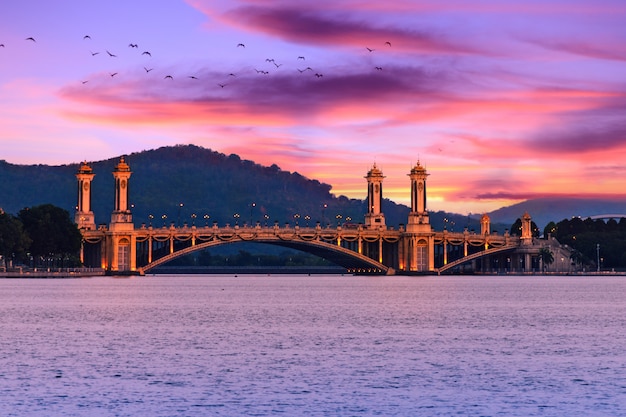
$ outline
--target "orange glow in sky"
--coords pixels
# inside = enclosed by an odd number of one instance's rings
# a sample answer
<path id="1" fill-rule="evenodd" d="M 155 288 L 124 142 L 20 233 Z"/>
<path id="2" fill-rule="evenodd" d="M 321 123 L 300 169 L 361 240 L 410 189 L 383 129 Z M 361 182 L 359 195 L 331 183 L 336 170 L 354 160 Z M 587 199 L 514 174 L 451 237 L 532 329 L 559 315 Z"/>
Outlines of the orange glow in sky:
<path id="1" fill-rule="evenodd" d="M 462 213 L 488 211 L 530 198 L 542 196 L 622 196 L 626 147 L 626 41 L 624 29 L 626 6 L 619 0 L 569 2 L 564 0 L 519 2 L 489 0 L 474 4 L 448 0 L 387 2 L 361 1 L 317 2 L 196 0 L 184 2 L 102 2 L 86 8 L 79 0 L 51 4 L 27 0 L 3 5 L 0 33 L 0 136 L 2 159 L 15 164 L 61 164 L 100 160 L 168 145 L 193 144 L 298 173 L 331 185 L 334 193 L 354 198 L 366 198 L 365 174 L 375 162 L 385 175 L 384 197 L 407 204 L 410 168 L 419 160 L 429 170 L 429 209 Z"/>

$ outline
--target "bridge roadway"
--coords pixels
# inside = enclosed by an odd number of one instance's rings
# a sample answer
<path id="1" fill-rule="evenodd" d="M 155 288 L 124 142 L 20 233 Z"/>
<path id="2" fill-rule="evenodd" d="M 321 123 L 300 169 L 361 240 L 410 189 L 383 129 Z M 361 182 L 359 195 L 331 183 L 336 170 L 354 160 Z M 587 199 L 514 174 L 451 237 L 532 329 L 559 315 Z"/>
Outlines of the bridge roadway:
<path id="1" fill-rule="evenodd" d="M 190 226 L 176 227 L 172 224 L 168 227 L 143 226 L 132 230 L 136 246 L 143 248 L 137 262 L 138 272 L 142 274 L 158 266 L 190 253 L 214 246 L 238 242 L 254 242 L 272 244 L 304 251 L 319 256 L 345 268 L 350 273 L 379 274 L 394 274 L 398 268 L 403 272 L 407 272 L 398 255 L 402 253 L 408 239 L 415 238 L 431 238 L 439 251 L 438 261 L 433 272 L 441 273 L 455 266 L 498 250 L 513 249 L 519 245 L 519 237 L 493 234 L 484 235 L 467 232 L 433 231 L 426 236 L 408 234 L 402 225 L 399 229 L 387 228 L 367 228 L 362 225 L 351 227 L 322 228 L 319 224 L 314 227 L 293 226 L 287 225 L 281 228 L 276 224 L 272 226 L 219 226 Z M 92 244 L 104 241 L 108 232 L 105 225 L 96 230 L 83 230 L 84 241 Z M 385 252 L 391 250 L 397 251 L 392 257 L 386 256 Z M 389 259 L 397 259 L 390 263 Z"/>

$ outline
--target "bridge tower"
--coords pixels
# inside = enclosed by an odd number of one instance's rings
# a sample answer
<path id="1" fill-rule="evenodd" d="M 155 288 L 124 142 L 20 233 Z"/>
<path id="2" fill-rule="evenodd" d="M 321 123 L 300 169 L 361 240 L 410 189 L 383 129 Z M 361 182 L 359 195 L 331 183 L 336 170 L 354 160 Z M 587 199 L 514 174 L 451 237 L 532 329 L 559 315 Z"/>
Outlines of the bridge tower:
<path id="1" fill-rule="evenodd" d="M 91 187 L 91 183 L 95 175 L 93 172 L 91 167 L 85 162 L 83 162 L 80 167 L 76 175 L 78 183 L 78 198 L 75 216 L 75 223 L 79 229 L 88 230 L 96 230 L 95 217 L 91 207 L 92 198 Z"/>
<path id="2" fill-rule="evenodd" d="M 367 174 L 366 178 L 368 183 L 368 211 L 365 216 L 365 226 L 369 228 L 385 228 L 385 218 L 382 212 L 382 183 L 384 178 L 382 171 L 374 164 L 371 170 Z"/>
<path id="3" fill-rule="evenodd" d="M 426 180 L 429 175 L 424 167 L 418 162 L 411 170 L 409 176 L 411 180 L 411 210 L 409 214 L 404 241 L 404 248 L 400 264 L 404 265 L 403 269 L 409 272 L 421 272 L 434 271 L 434 232 L 429 222 L 429 215 L 426 208 Z"/>
<path id="4" fill-rule="evenodd" d="M 106 238 L 106 268 L 108 272 L 119 273 L 128 273 L 136 271 L 136 236 L 132 219 L 132 215 L 128 201 L 129 179 L 132 173 L 129 166 L 122 156 L 120 161 L 114 169 L 113 174 L 115 186 L 115 192 L 114 209 L 111 215 L 111 220 Z"/>
<path id="5" fill-rule="evenodd" d="M 481 236 L 485 236 L 490 234 L 490 218 L 488 214 L 484 213 L 481 218 L 480 222 L 481 226 Z"/>

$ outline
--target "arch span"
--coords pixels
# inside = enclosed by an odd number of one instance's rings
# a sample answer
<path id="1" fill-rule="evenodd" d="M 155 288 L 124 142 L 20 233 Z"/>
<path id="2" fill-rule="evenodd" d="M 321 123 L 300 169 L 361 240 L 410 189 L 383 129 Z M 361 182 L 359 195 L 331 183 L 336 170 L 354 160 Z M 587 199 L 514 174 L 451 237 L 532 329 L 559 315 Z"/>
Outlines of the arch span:
<path id="1" fill-rule="evenodd" d="M 491 255 L 499 253 L 513 250 L 518 247 L 514 245 L 505 245 L 505 246 L 493 248 L 481 251 L 456 260 L 447 264 L 436 270 L 437 273 L 440 274 L 448 271 L 454 268 L 472 260 Z"/>
<path id="2" fill-rule="evenodd" d="M 393 269 L 361 254 L 334 244 L 329 243 L 318 240 L 305 241 L 301 240 L 284 240 L 277 236 L 275 237 L 266 237 L 261 239 L 257 238 L 254 242 L 274 245 L 291 248 L 316 255 L 347 269 L 348 272 L 386 275 L 390 275 L 396 273 Z M 250 241 L 235 236 L 231 239 L 227 240 L 211 240 L 176 251 L 158 259 L 142 267 L 138 268 L 139 274 L 144 274 L 157 266 L 162 265 L 179 257 L 214 246 Z"/>

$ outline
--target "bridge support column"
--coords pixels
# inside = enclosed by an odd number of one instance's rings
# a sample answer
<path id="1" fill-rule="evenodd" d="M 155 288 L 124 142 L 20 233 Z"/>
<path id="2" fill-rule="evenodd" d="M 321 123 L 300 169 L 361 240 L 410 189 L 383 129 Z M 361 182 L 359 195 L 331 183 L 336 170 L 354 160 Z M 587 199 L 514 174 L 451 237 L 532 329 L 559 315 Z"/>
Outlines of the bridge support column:
<path id="1" fill-rule="evenodd" d="M 111 220 L 105 241 L 106 271 L 113 273 L 133 273 L 137 271 L 136 266 L 136 235 L 132 218 L 132 214 L 129 208 L 128 201 L 128 183 L 132 172 L 122 156 L 120 161 L 116 166 L 113 172 L 115 183 L 115 192 L 114 209 L 111 215 Z"/>

